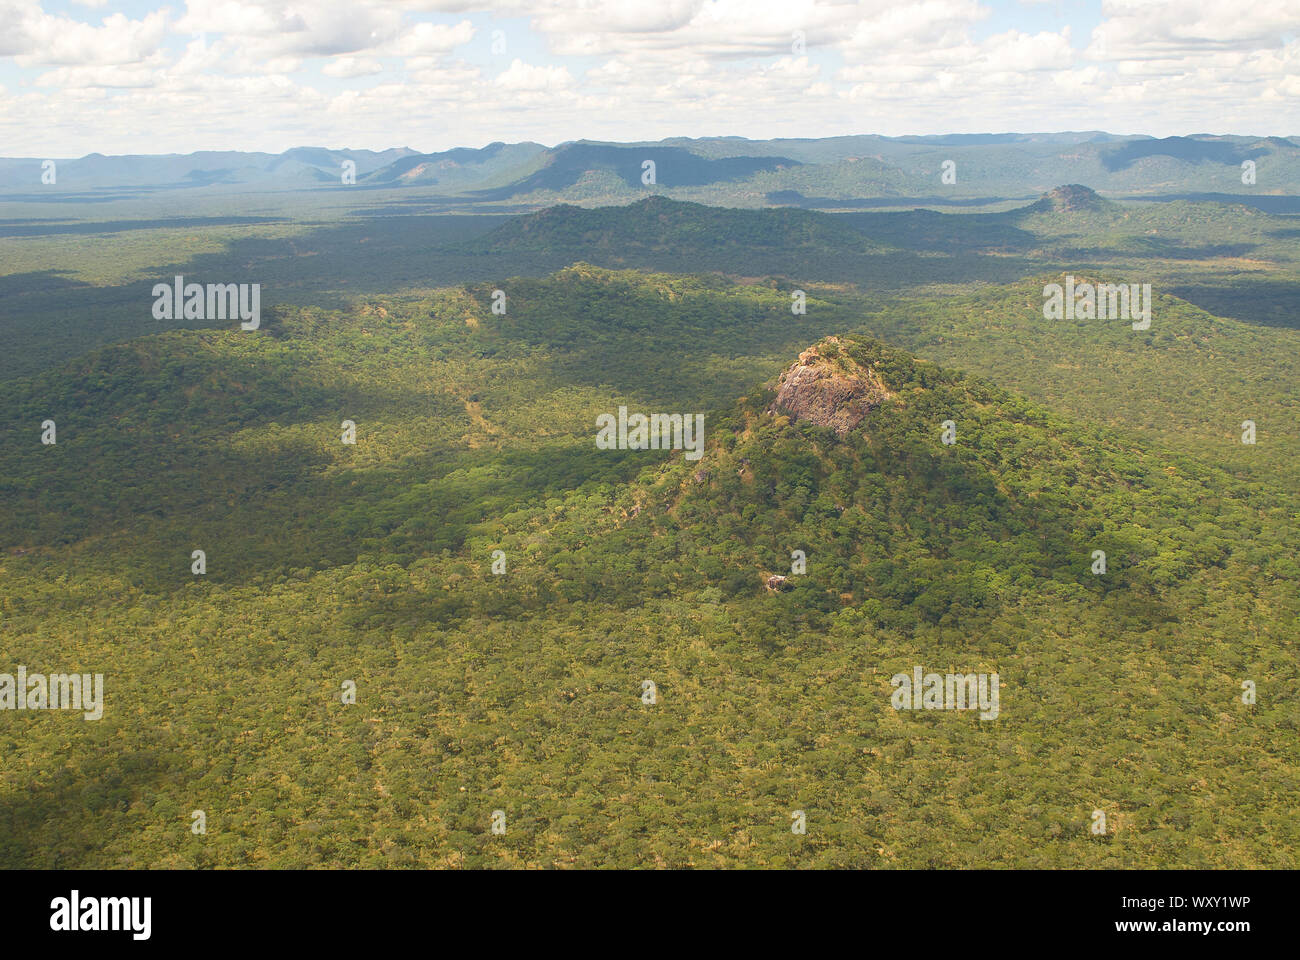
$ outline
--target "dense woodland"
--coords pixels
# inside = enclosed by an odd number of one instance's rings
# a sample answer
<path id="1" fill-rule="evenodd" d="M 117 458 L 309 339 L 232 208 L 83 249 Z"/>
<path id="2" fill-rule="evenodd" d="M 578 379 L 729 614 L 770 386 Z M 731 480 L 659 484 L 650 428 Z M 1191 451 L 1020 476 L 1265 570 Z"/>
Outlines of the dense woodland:
<path id="1" fill-rule="evenodd" d="M 1291 325 L 1216 315 L 1162 290 L 1148 332 L 1117 322 L 1043 320 L 1041 288 L 1067 269 L 1104 278 L 1117 266 L 1065 262 L 1012 282 L 957 289 L 877 290 L 842 278 L 662 273 L 573 263 L 548 276 L 482 276 L 436 290 L 274 308 L 258 330 L 174 330 L 109 345 L 0 383 L 0 624 L 6 667 L 104 672 L 107 709 L 98 722 L 58 712 L 0 713 L 0 867 L 417 866 L 1296 867 L 1298 590 L 1297 369 L 1300 335 Z M 877 372 L 894 396 L 845 437 L 772 410 L 774 378 L 806 348 L 833 333 L 847 358 Z M 991 723 L 965 712 L 893 710 L 889 677 L 920 663 L 928 670 L 1000 673 L 1002 714 Z M 617 409 L 706 414 L 707 450 L 697 463 L 673 451 L 598 450 L 594 419 Z M 518 223 L 476 241 L 487 260 L 513 248 Z M 764 578 L 789 573 L 794 550 L 807 554 L 807 571 L 772 591 Z M 842 238 L 785 218 L 813 246 Z M 807 811 L 808 834 L 791 834 L 790 811 Z M 40 444 L 44 419 L 57 421 L 58 444 Z M 1258 423 L 1258 443 L 1240 443 L 1242 420 Z M 356 446 L 340 443 L 341 421 L 356 422 Z M 191 574 L 192 550 L 207 552 L 207 574 Z M 794 288 L 806 290 L 807 314 L 791 314 Z M 1096 809 L 1107 813 L 1107 835 L 1088 831 Z M 202 809 L 208 833 L 191 834 L 191 811 Z M 1107 574 L 1090 572 L 1095 549 L 1107 552 Z M 957 443 L 940 442 L 942 421 L 957 424 Z M 507 292 L 506 315 L 491 311 L 495 288 Z M 494 809 L 507 815 L 505 835 L 490 832 Z M 1258 702 L 1242 703 L 1242 681 L 1257 684 Z M 658 703 L 641 702 L 645 679 L 657 684 Z"/>

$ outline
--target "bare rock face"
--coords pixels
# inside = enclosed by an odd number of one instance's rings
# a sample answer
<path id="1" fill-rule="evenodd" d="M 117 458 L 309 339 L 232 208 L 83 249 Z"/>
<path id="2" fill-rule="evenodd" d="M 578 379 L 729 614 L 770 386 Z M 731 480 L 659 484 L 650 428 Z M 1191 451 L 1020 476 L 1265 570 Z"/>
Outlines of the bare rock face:
<path id="1" fill-rule="evenodd" d="M 859 424 L 870 411 L 894 396 L 871 368 L 861 366 L 841 351 L 839 338 L 830 337 L 800 354 L 798 360 L 780 376 L 777 385 L 777 396 L 769 412 L 778 412 L 825 427 L 831 427 L 841 438 Z"/>

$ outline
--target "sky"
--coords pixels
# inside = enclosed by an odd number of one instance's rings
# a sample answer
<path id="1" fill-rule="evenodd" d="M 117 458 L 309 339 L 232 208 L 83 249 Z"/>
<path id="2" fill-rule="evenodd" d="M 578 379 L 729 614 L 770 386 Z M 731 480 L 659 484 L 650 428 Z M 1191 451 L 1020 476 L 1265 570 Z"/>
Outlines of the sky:
<path id="1" fill-rule="evenodd" d="M 0 156 L 75 157 L 87 154 L 178 153 L 212 149 L 279 152 L 295 146 L 433 151 L 496 141 L 649 140 L 681 136 L 803 137 L 1085 130 L 1160 136 L 1200 133 L 1286 136 L 1300 134 L 1300 0 L 999 0 L 499 0 L 491 5 L 468 0 L 188 0 L 166 4 L 101 0 L 0 0 Z"/>

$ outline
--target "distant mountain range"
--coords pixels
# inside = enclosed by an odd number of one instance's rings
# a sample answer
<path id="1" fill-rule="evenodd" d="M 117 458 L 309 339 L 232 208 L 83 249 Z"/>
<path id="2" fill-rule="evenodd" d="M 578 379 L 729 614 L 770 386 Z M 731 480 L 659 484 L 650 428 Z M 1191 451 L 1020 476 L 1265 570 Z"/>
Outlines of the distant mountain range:
<path id="1" fill-rule="evenodd" d="M 187 155 L 90 156 L 55 160 L 55 184 L 42 183 L 43 158 L 0 159 L 0 199 L 24 201 L 185 190 L 190 192 L 319 191 L 343 189 L 345 162 L 354 165 L 355 191 L 401 191 L 412 196 L 453 199 L 461 206 L 592 204 L 625 202 L 644 192 L 733 207 L 792 206 L 845 210 L 915 201 L 938 206 L 1031 199 L 1061 183 L 1085 183 L 1110 196 L 1166 196 L 1193 192 L 1277 197 L 1300 193 L 1300 139 L 1200 136 L 1162 138 L 1084 133 L 885 137 L 871 135 L 814 139 L 675 138 L 651 143 L 567 142 L 554 147 L 528 142 L 423 153 L 404 147 L 379 151 L 298 147 L 280 154 L 205 150 Z M 1247 160 L 1254 165 L 1254 183 L 1242 182 Z"/>

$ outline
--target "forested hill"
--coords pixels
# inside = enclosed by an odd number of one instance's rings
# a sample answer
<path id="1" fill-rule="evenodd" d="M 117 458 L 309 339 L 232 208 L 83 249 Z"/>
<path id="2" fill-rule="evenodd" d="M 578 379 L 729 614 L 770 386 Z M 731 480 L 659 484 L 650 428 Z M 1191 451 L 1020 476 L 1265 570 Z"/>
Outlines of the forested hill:
<path id="1" fill-rule="evenodd" d="M 468 245 L 474 251 L 501 253 L 512 251 L 586 254 L 624 250 L 673 251 L 706 254 L 724 250 L 797 251 L 820 250 L 861 254 L 880 249 L 854 228 L 831 215 L 793 208 L 762 210 L 729 209 L 653 196 L 623 206 L 592 208 L 561 205 L 515 218 Z"/>
<path id="2" fill-rule="evenodd" d="M 682 269 L 711 269 L 752 273 L 755 265 L 786 263 L 786 275 L 809 269 L 820 279 L 880 278 L 890 285 L 924 283 L 926 269 L 941 279 L 956 269 L 974 279 L 987 279 L 998 266 L 1032 272 L 1034 264 L 1073 259 L 1144 260 L 1146 269 L 1163 269 L 1162 260 L 1186 261 L 1219 255 L 1249 255 L 1293 265 L 1292 221 L 1241 205 L 1209 201 L 1183 201 L 1129 206 L 1103 198 L 1086 185 L 1071 184 L 1057 187 L 1028 204 L 998 213 L 940 213 L 928 210 L 831 214 L 792 207 L 760 209 L 721 208 L 654 195 L 620 206 L 580 207 L 564 204 L 516 216 L 479 238 L 442 248 L 446 256 L 546 256 L 559 263 L 603 258 L 651 267 L 678 258 Z M 960 264 L 942 262 L 954 256 L 966 257 Z M 1207 243 L 1206 229 L 1213 223 L 1216 231 Z"/>

